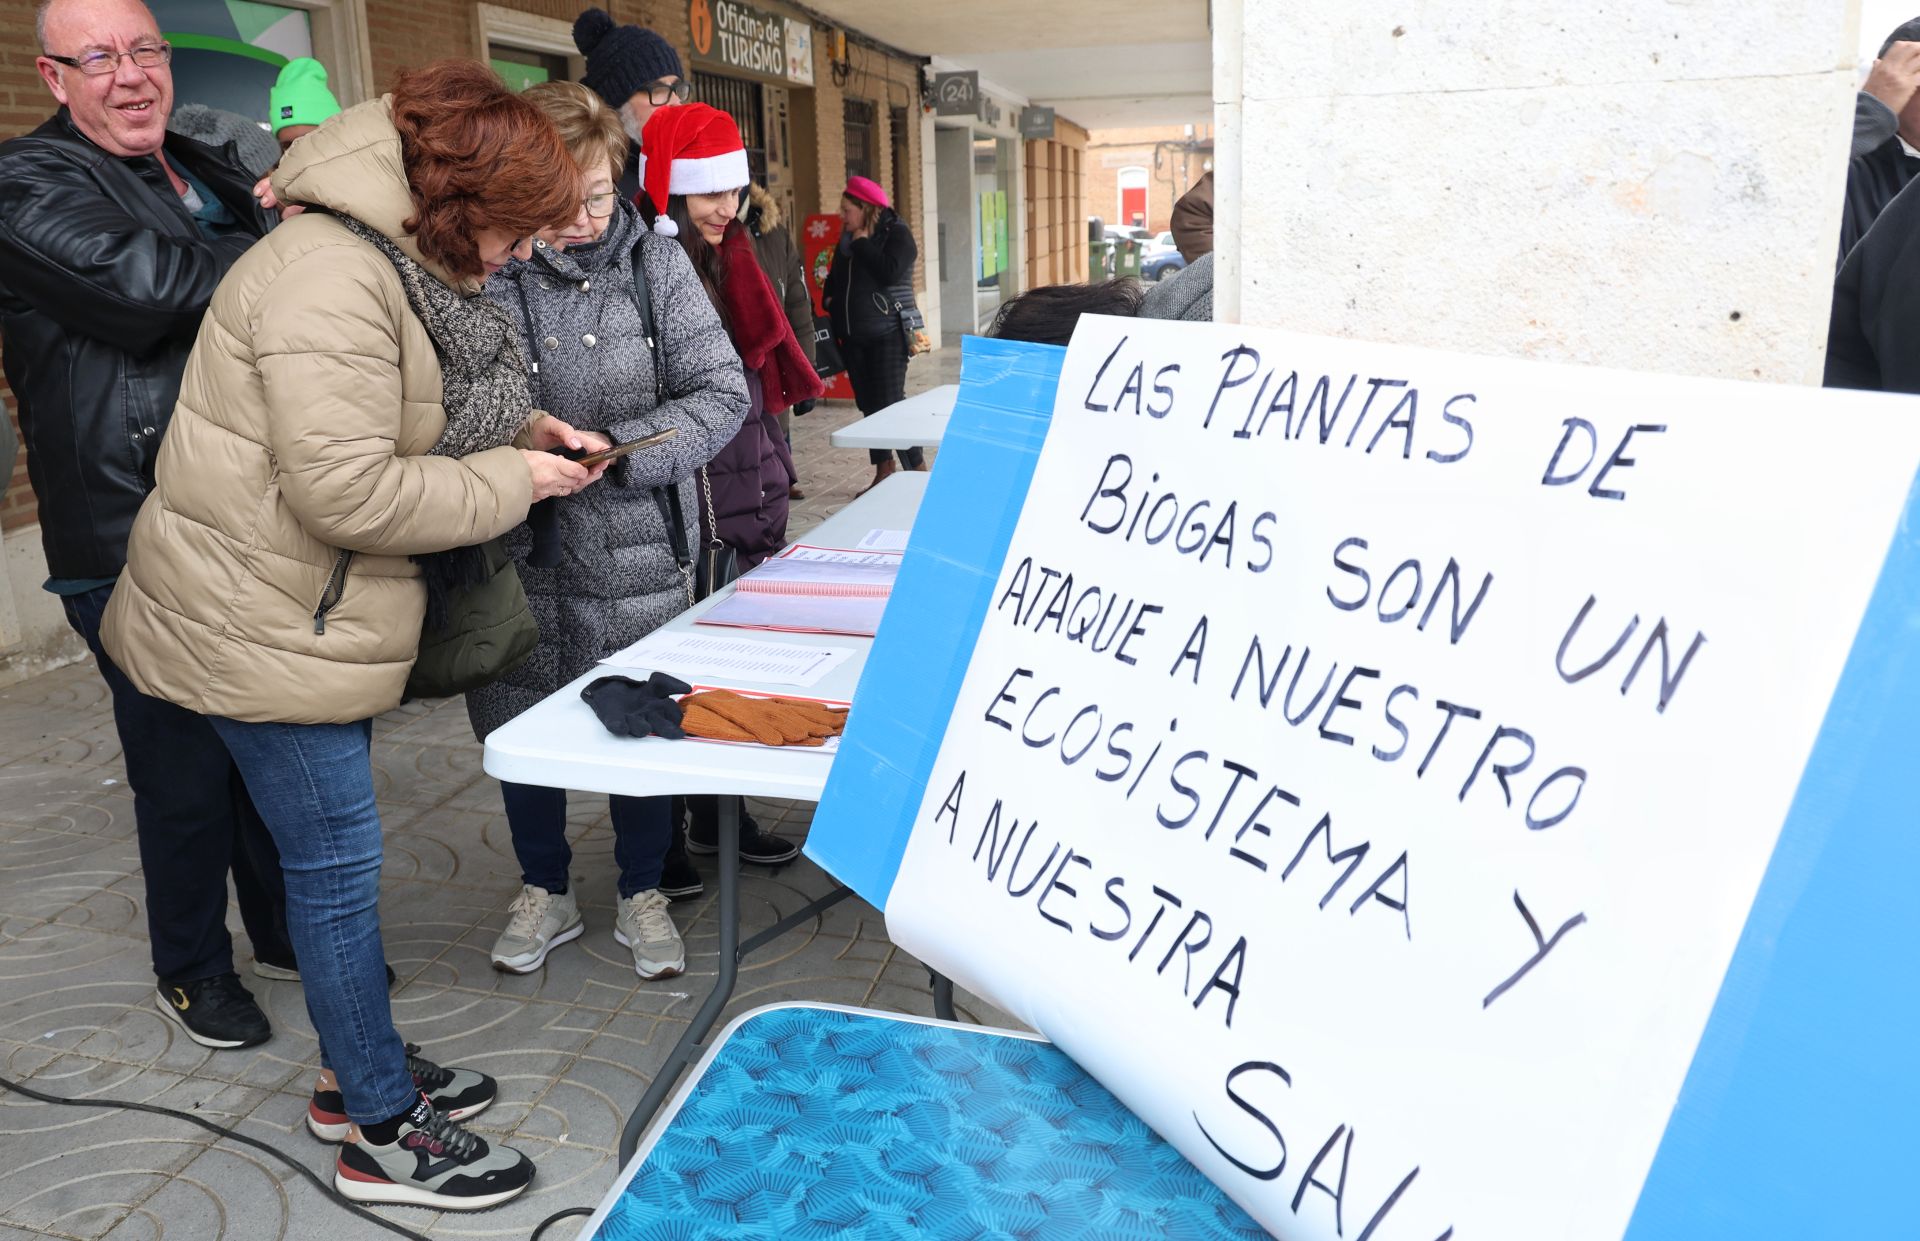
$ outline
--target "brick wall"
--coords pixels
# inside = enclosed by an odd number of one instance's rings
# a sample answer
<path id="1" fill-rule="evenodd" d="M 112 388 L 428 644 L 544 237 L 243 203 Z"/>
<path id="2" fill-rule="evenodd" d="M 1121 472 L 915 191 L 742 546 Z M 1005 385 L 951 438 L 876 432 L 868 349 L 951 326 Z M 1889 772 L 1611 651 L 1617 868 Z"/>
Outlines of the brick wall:
<path id="1" fill-rule="evenodd" d="M 1147 168 L 1147 227 L 1154 232 L 1167 229 L 1172 205 L 1203 173 L 1206 154 L 1196 152 L 1189 159 L 1183 176 L 1181 152 L 1169 148 L 1163 153 L 1161 169 L 1153 168 L 1156 142 L 1183 143 L 1186 139 L 1185 125 L 1141 129 L 1093 131 L 1090 136 L 1086 157 L 1086 213 L 1100 216 L 1108 223 L 1123 223 L 1118 214 L 1120 168 L 1131 165 Z M 1195 140 L 1211 139 L 1211 124 L 1195 124 Z"/>
<path id="2" fill-rule="evenodd" d="M 448 56 L 480 55 L 483 50 L 475 0 L 366 0 L 375 84 L 383 91 L 398 69 Z M 684 63 L 690 61 L 690 38 L 686 5 L 668 0 L 595 0 L 621 23 L 648 26 L 677 47 Z M 588 5 L 587 0 L 490 0 L 498 6 L 569 23 Z"/>

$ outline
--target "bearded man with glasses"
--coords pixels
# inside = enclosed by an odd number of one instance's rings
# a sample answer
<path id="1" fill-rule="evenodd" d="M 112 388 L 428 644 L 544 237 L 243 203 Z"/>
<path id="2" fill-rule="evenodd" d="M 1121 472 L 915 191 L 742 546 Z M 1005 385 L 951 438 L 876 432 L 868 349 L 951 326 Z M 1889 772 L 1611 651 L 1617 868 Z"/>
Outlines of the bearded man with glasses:
<path id="1" fill-rule="evenodd" d="M 60 596 L 69 622 L 91 648 L 111 694 L 134 806 L 159 1009 L 198 1043 L 214 1048 L 247 1047 L 269 1038 L 269 1022 L 235 973 L 225 918 L 229 867 L 260 975 L 298 978 L 286 931 L 278 855 L 221 740 L 199 714 L 141 695 L 102 650 L 100 621 L 122 570 L 132 522 L 149 490 L 191 347 L 216 287 L 233 264 L 275 222 L 250 194 L 253 181 L 230 146 L 216 149 L 166 131 L 172 104 L 171 49 L 139 0 L 42 0 L 37 9 L 38 70 L 60 109 L 33 133 L 0 144 L 0 329 L 6 378 L 17 399 L 52 591 Z"/>
<path id="2" fill-rule="evenodd" d="M 637 201 L 642 134 L 646 122 L 658 108 L 680 105 L 691 99 L 692 85 L 685 80 L 678 51 L 656 31 L 633 25 L 617 25 L 605 9 L 589 8 L 576 17 L 572 36 L 587 65 L 580 84 L 598 94 L 614 111 L 632 146 L 623 166 L 616 169 L 615 188 L 630 202 Z"/>

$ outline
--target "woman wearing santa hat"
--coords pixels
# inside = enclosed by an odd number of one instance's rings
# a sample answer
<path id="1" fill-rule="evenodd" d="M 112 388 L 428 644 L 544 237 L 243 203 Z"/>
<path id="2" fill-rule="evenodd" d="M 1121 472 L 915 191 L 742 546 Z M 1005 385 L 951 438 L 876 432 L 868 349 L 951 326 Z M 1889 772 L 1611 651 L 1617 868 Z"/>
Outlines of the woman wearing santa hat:
<path id="1" fill-rule="evenodd" d="M 679 239 L 744 365 L 750 410 L 738 434 L 700 474 L 702 542 L 715 537 L 733 549 L 739 571 L 746 571 L 785 545 L 790 489 L 798 477 L 775 415 L 799 401 L 819 398 L 824 388 L 793 333 L 781 303 L 759 264 L 751 235 L 737 217 L 750 169 L 738 127 L 729 115 L 703 103 L 657 109 L 644 125 L 641 144 L 641 209 L 654 232 Z M 740 850 L 745 860 L 776 864 L 797 856 L 797 846 L 763 832 L 743 815 Z M 716 853 L 716 798 L 688 798 L 692 821 L 687 844 L 694 852 Z"/>

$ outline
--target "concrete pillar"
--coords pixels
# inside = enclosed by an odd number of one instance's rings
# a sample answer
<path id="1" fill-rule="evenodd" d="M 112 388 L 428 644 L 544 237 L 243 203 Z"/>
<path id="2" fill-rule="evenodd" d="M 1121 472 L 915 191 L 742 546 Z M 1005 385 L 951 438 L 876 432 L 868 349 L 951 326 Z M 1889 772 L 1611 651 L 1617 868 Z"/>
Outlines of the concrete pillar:
<path id="1" fill-rule="evenodd" d="M 1217 0 L 1214 9 L 1221 150 L 1215 177 L 1223 220 L 1220 316 L 1314 332 L 1640 369 L 1779 381 L 1817 381 L 1824 344 L 1851 116 L 1859 0 L 1743 5 L 1692 0 L 1628 0 L 1602 9 L 1569 1 L 1356 0 L 1336 6 Z"/>

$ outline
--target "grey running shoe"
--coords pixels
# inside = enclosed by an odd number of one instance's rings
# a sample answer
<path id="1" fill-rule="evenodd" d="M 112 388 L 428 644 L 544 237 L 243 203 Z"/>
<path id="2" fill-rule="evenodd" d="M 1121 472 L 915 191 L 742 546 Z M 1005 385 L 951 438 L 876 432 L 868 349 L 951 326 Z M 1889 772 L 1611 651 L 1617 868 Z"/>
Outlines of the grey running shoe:
<path id="1" fill-rule="evenodd" d="M 470 1069 L 441 1066 L 421 1056 L 419 1047 L 408 1042 L 405 1046 L 407 1067 L 417 1088 L 424 1094 L 436 1110 L 457 1121 L 463 1121 L 485 1110 L 498 1096 L 497 1082 L 489 1076 Z M 309 1106 L 308 1127 L 315 1137 L 330 1143 L 344 1142 L 350 1133 L 350 1121 L 345 1111 L 344 1098 L 338 1090 L 323 1090 L 316 1084 Z"/>
<path id="2" fill-rule="evenodd" d="M 494 1145 L 443 1114 L 424 1106 L 400 1123 L 398 1139 L 389 1146 L 350 1140 L 339 1149 L 334 1184 L 342 1195 L 357 1202 L 422 1206 L 452 1211 L 481 1210 L 502 1204 L 527 1190 L 535 1175 L 535 1165 L 524 1155 L 508 1147 Z"/>
<path id="3" fill-rule="evenodd" d="M 617 911 L 615 939 L 619 944 L 631 948 L 637 974 L 644 980 L 657 980 L 683 974 L 686 966 L 684 943 L 669 914 L 669 899 L 656 888 L 621 901 Z"/>
<path id="4" fill-rule="evenodd" d="M 583 929 L 575 898 L 571 892 L 555 894 L 529 883 L 509 906 L 512 917 L 496 941 L 490 957 L 496 970 L 524 974 L 540 968 L 552 948 L 579 937 Z"/>

